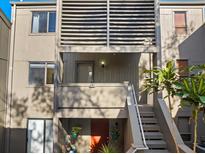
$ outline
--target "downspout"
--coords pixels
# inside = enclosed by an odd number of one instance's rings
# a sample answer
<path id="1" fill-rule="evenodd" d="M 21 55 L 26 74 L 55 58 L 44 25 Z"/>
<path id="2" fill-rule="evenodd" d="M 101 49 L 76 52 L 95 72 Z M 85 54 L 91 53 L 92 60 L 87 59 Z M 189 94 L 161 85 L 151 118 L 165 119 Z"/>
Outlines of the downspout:
<path id="1" fill-rule="evenodd" d="M 8 88 L 7 92 L 8 98 L 6 108 L 6 139 L 5 137 L 6 145 L 5 152 L 10 152 L 10 136 L 11 118 L 11 109 L 13 94 L 12 95 L 13 87 L 13 76 L 14 58 L 14 53 L 15 47 L 14 49 L 15 43 L 15 37 L 16 19 L 16 5 L 14 2 L 12 10 L 12 19 L 11 34 L 10 43 L 9 64 L 8 81 Z"/>
<path id="2" fill-rule="evenodd" d="M 57 106 L 58 100 L 58 87 L 59 83 L 61 83 L 59 75 L 59 60 L 60 56 L 59 58 L 60 37 L 60 20 L 61 14 L 60 16 L 61 4 L 61 0 L 57 0 L 56 3 L 56 28 L 55 45 L 55 51 L 54 55 L 55 61 L 54 81 L 54 91 L 53 108 L 53 153 L 57 153 L 59 152 L 58 145 L 58 134 L 59 124 L 58 120 L 59 120 L 57 115 L 58 105 Z"/>

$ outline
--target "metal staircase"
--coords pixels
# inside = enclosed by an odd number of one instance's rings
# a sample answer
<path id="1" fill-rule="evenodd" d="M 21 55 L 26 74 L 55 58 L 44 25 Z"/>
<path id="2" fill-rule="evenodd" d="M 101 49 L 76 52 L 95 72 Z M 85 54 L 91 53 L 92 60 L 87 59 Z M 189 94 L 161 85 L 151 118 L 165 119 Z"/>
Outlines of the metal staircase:
<path id="1" fill-rule="evenodd" d="M 147 153 L 166 153 L 170 152 L 167 149 L 167 144 L 164 139 L 164 137 L 161 131 L 160 132 L 160 127 L 158 123 L 158 121 L 155 116 L 155 114 L 153 110 L 153 107 L 148 105 L 142 105 L 138 107 L 140 108 L 139 109 L 141 118 L 144 132 L 147 145 L 149 149 L 144 151 Z"/>

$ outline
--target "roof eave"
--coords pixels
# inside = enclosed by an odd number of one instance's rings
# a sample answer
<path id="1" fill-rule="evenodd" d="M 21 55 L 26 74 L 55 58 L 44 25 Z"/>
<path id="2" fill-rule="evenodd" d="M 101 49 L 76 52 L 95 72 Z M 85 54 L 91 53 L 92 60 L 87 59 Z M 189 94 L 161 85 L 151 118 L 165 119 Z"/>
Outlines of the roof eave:
<path id="1" fill-rule="evenodd" d="M 205 5 L 205 1 L 199 1 L 197 2 L 160 2 L 160 5 Z"/>
<path id="2" fill-rule="evenodd" d="M 10 2 L 11 5 L 17 5 L 21 6 L 28 5 L 54 5 L 57 3 L 55 2 Z"/>

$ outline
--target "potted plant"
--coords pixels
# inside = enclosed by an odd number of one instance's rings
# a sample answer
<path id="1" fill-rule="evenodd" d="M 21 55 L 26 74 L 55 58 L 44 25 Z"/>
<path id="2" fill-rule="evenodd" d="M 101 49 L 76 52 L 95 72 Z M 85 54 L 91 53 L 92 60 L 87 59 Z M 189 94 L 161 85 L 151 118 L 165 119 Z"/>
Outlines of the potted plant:
<path id="1" fill-rule="evenodd" d="M 65 141 L 64 148 L 66 151 L 67 152 L 72 153 L 76 153 L 77 151 L 77 147 L 75 145 L 76 142 L 80 133 L 80 131 L 83 129 L 80 127 L 72 127 L 72 129 L 70 135 L 65 134 Z"/>
<path id="2" fill-rule="evenodd" d="M 82 128 L 80 127 L 72 127 L 71 136 L 71 140 L 77 140 L 79 134 Z"/>

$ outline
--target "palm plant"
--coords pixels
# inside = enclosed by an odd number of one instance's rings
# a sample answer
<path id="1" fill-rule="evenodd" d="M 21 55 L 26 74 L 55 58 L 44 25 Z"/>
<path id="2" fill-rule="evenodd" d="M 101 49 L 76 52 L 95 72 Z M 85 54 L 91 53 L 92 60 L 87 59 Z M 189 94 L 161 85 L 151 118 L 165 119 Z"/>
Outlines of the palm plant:
<path id="1" fill-rule="evenodd" d="M 196 152 L 197 138 L 198 120 L 198 114 L 202 109 L 204 112 L 205 104 L 205 74 L 201 74 L 203 73 L 196 75 L 195 75 L 191 77 L 188 77 L 177 83 L 176 86 L 177 90 L 176 95 L 180 97 L 181 97 L 181 106 L 188 106 L 192 108 L 192 116 L 194 120 L 194 141 L 193 148 L 194 152 Z"/>
<path id="2" fill-rule="evenodd" d="M 148 91 L 149 93 L 153 88 L 154 92 L 163 91 L 165 90 L 167 93 L 167 95 L 163 98 L 168 98 L 169 108 L 171 116 L 172 118 L 172 109 L 173 109 L 171 101 L 171 96 L 172 98 L 175 94 L 175 86 L 174 86 L 177 81 L 177 71 L 174 66 L 174 61 L 168 61 L 166 64 L 165 68 L 155 68 L 152 70 L 146 70 L 145 73 L 153 74 L 153 77 L 147 78 L 145 80 L 144 91 Z M 179 153 L 179 150 L 175 137 L 174 140 L 176 148 L 177 153 Z M 174 124 L 174 121 L 173 122 Z"/>
<path id="3" fill-rule="evenodd" d="M 118 152 L 116 148 L 116 147 L 111 144 L 105 145 L 107 144 L 103 144 L 99 151 L 101 153 L 117 153 Z"/>
<path id="4" fill-rule="evenodd" d="M 171 97 L 173 97 L 175 93 L 175 89 L 174 86 L 177 81 L 177 72 L 174 66 L 174 61 L 168 61 L 165 68 L 155 68 L 152 70 L 145 70 L 145 73 L 153 74 L 153 77 L 147 78 L 145 80 L 144 91 L 148 91 L 149 93 L 152 89 L 156 92 L 166 90 L 167 94 L 168 95 L 163 98 L 168 98 L 168 100 L 170 112 L 172 115 L 172 109 L 173 109 L 171 101 Z"/>

